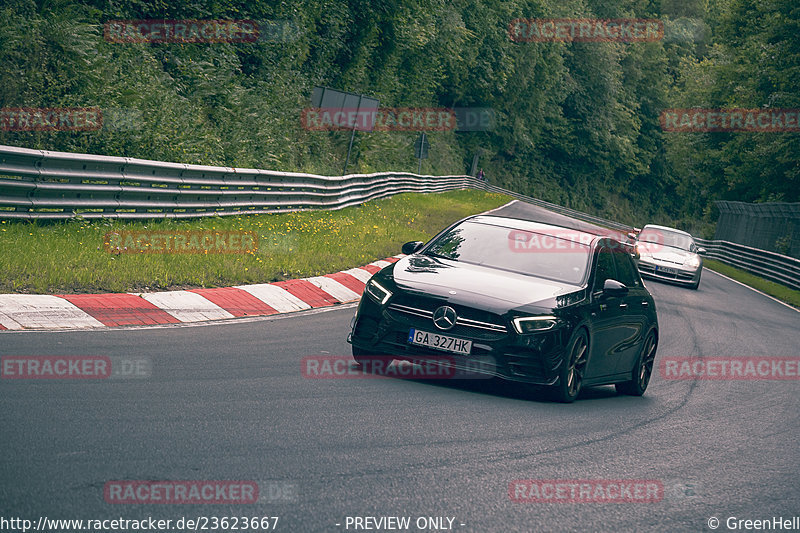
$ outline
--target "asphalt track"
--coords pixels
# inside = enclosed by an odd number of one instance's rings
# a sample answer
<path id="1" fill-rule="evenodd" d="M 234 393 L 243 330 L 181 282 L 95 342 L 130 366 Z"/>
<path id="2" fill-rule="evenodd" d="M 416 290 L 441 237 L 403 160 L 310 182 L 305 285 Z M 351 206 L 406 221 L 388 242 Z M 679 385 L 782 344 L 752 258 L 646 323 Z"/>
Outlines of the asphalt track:
<path id="1" fill-rule="evenodd" d="M 727 518 L 760 519 L 800 517 L 800 442 L 800 381 L 702 381 L 666 380 L 656 372 L 644 398 L 617 396 L 612 386 L 589 389 L 572 405 L 550 403 L 542 393 L 491 380 L 461 382 L 396 379 L 306 379 L 299 363 L 304 356 L 350 354 L 345 341 L 353 305 L 317 311 L 204 325 L 52 332 L 0 332 L 0 355 L 100 355 L 146 361 L 144 375 L 128 379 L 82 380 L 0 380 L 0 517 L 81 519 L 280 516 L 277 531 L 347 531 L 347 516 L 410 516 L 412 532 L 418 517 L 451 517 L 453 531 L 709 531 L 708 518 L 718 517 L 725 532 Z M 699 291 L 648 281 L 656 301 L 662 333 L 657 358 L 688 356 L 800 356 L 800 313 L 706 269 Z M 259 503 L 240 505 L 108 504 L 102 490 L 109 480 L 256 480 L 262 492 Z M 656 503 L 516 503 L 509 498 L 509 483 L 517 479 L 562 480 L 659 480 L 664 496 Z M 501 212 L 552 222 L 563 222 L 563 217 L 517 202 Z"/>

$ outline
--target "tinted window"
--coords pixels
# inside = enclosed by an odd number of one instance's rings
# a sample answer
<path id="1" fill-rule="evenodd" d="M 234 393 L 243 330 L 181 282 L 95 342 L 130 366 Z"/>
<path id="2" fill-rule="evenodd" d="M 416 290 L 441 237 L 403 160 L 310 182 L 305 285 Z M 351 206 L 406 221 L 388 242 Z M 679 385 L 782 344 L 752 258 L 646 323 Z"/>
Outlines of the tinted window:
<path id="1" fill-rule="evenodd" d="M 472 264 L 481 265 L 573 284 L 578 284 L 584 279 L 590 255 L 590 246 L 554 235 L 538 233 L 471 221 L 467 221 L 443 234 L 426 249 L 424 254 Z"/>
<path id="2" fill-rule="evenodd" d="M 635 287 L 639 286 L 639 277 L 637 273 L 636 268 L 630 255 L 623 250 L 619 250 L 614 254 L 617 274 L 617 280 L 629 287 Z"/>
<path id="3" fill-rule="evenodd" d="M 603 289 L 603 285 L 607 279 L 616 279 L 614 256 L 610 249 L 604 246 L 599 250 L 598 254 L 594 288 L 595 291 L 599 291 Z"/>

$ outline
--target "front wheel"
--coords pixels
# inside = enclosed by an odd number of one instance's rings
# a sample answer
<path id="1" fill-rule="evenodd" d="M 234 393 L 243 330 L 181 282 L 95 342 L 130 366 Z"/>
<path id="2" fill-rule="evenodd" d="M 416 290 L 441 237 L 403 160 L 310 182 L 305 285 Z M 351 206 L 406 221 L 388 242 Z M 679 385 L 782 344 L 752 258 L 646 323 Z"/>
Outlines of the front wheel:
<path id="1" fill-rule="evenodd" d="M 555 387 L 555 399 L 560 402 L 565 403 L 570 403 L 574 401 L 580 392 L 588 360 L 588 338 L 585 330 L 580 329 L 576 334 L 566 351 L 566 355 L 563 359 L 559 376 L 559 382 Z"/>
<path id="2" fill-rule="evenodd" d="M 636 364 L 632 371 L 632 379 L 626 382 L 615 384 L 616 391 L 620 394 L 636 396 L 642 396 L 647 388 L 652 374 L 657 346 L 657 343 L 655 331 L 651 331 L 646 338 L 644 345 Z"/>

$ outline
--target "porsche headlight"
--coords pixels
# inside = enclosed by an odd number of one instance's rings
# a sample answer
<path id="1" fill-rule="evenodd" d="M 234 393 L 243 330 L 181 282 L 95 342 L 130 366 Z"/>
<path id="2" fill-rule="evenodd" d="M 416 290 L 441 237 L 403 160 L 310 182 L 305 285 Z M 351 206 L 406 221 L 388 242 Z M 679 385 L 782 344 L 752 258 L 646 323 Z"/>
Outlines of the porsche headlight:
<path id="1" fill-rule="evenodd" d="M 513 319 L 512 321 L 514 328 L 518 334 L 527 334 L 545 331 L 552 329 L 556 326 L 557 320 L 555 316 L 547 315 L 543 316 L 519 317 Z"/>
<path id="2" fill-rule="evenodd" d="M 687 266 L 691 268 L 696 268 L 700 266 L 700 262 L 701 262 L 700 256 L 696 255 L 697 254 L 692 254 L 685 260 L 684 265 Z"/>
<path id="3" fill-rule="evenodd" d="M 366 292 L 374 299 L 382 305 L 385 305 L 386 303 L 392 295 L 392 292 L 388 290 L 381 285 L 377 281 L 371 280 L 366 284 Z"/>

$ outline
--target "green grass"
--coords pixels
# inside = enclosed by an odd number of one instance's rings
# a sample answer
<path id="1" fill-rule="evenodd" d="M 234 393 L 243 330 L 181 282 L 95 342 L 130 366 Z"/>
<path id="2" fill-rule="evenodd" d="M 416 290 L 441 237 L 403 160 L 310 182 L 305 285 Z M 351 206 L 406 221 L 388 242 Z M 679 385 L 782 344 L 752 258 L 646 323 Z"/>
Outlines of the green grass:
<path id="1" fill-rule="evenodd" d="M 148 291 L 261 283 L 325 274 L 361 265 L 399 253 L 404 241 L 427 240 L 449 224 L 463 217 L 502 205 L 511 199 L 507 196 L 467 190 L 435 194 L 405 194 L 335 211 L 307 211 L 290 213 L 234 216 L 187 220 L 134 221 L 104 220 L 74 220 L 59 222 L 0 221 L 0 293 L 32 293 L 43 294 Z M 126 231 L 166 232 L 173 231 L 254 231 L 258 236 L 257 251 L 245 254 L 129 253 L 116 254 L 108 251 L 105 234 Z"/>
<path id="2" fill-rule="evenodd" d="M 800 308 L 800 291 L 789 288 L 785 286 L 759 277 L 748 272 L 732 266 L 727 265 L 716 260 L 704 259 L 704 266 L 712 270 L 729 277 L 776 298 L 793 306 Z"/>

